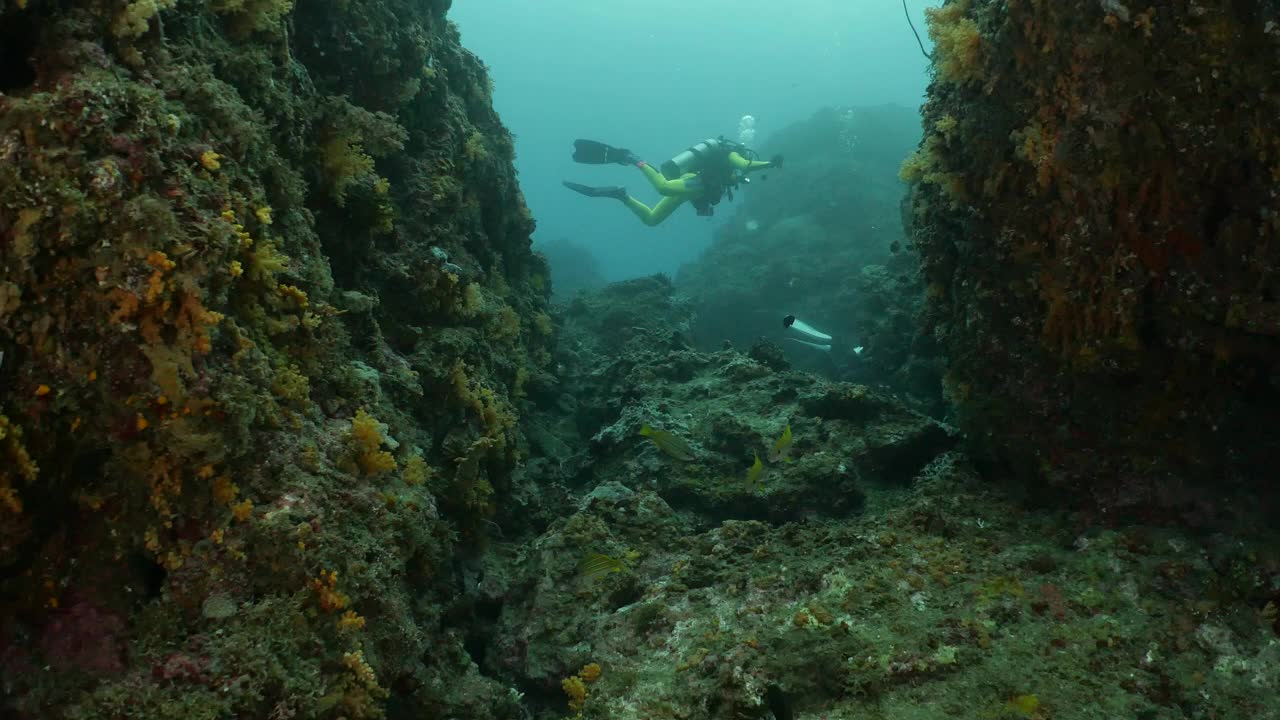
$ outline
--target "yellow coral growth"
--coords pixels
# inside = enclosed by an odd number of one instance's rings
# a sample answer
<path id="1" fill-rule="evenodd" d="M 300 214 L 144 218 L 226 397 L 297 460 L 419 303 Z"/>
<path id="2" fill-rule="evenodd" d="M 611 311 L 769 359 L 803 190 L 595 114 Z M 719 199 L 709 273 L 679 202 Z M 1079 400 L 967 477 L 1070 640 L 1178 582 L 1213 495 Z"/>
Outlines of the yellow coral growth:
<path id="1" fill-rule="evenodd" d="M 19 476 L 29 483 L 34 482 L 38 475 L 38 467 L 30 457 L 22 441 L 22 431 L 20 427 L 11 423 L 6 416 L 0 414 L 0 508 L 13 515 L 21 514 L 23 508 L 20 497 L 14 485 Z"/>
<path id="2" fill-rule="evenodd" d="M 522 363 L 516 368 L 516 372 L 511 384 L 511 393 L 514 398 L 522 398 L 526 396 L 525 386 L 529 379 L 529 375 L 527 367 Z"/>
<path id="3" fill-rule="evenodd" d="M 221 475 L 214 479 L 212 487 L 212 493 L 214 501 L 221 505 L 229 505 L 237 498 L 239 491 L 238 486 L 225 475 Z"/>
<path id="4" fill-rule="evenodd" d="M 587 690 L 584 682 L 581 677 L 575 675 L 562 680 L 562 688 L 568 698 L 568 706 L 571 711 L 580 713 L 584 706 L 587 694 Z"/>
<path id="5" fill-rule="evenodd" d="M 935 124 L 935 130 L 943 136 L 944 140 L 949 142 L 958 125 L 958 121 L 953 115 L 945 114 Z"/>
<path id="6" fill-rule="evenodd" d="M 372 452 L 361 456 L 359 460 L 362 469 L 366 475 L 373 475 L 393 471 L 396 467 L 396 463 L 394 457 L 387 451 Z"/>
<path id="7" fill-rule="evenodd" d="M 1020 715 L 1029 717 L 1035 715 L 1040 709 L 1042 705 L 1037 695 L 1031 694 L 1021 694 L 1010 699 L 1006 704 L 1006 708 L 1016 711 Z"/>
<path id="8" fill-rule="evenodd" d="M 363 629 L 366 623 L 365 619 L 353 611 L 348 609 L 341 617 L 338 622 L 339 629 L 345 631 L 353 631 Z"/>
<path id="9" fill-rule="evenodd" d="M 468 138 L 464 146 L 464 155 L 468 161 L 473 163 L 482 161 L 489 156 L 484 137 L 480 132 L 473 132 Z"/>
<path id="10" fill-rule="evenodd" d="M 322 148 L 323 163 L 329 182 L 331 195 L 339 206 L 345 206 L 346 191 L 353 182 L 373 172 L 374 168 L 374 161 L 364 150 L 357 138 L 343 133 L 329 139 Z"/>
<path id="11" fill-rule="evenodd" d="M 377 683 L 376 675 L 366 660 L 361 649 L 343 654 L 343 664 L 350 673 L 350 679 L 342 683 L 340 688 L 334 693 L 321 700 L 322 704 L 337 702 L 341 704 L 343 711 L 339 716 L 355 720 L 366 718 L 380 718 L 384 716 L 382 705 L 389 693 Z"/>
<path id="12" fill-rule="evenodd" d="M 148 287 L 145 299 L 147 303 L 154 303 L 166 289 L 165 275 L 175 267 L 175 263 L 169 259 L 165 253 L 160 251 L 152 251 L 146 258 L 147 264 L 154 269 L 148 281 Z"/>
<path id="13" fill-rule="evenodd" d="M 550 316 L 544 312 L 537 312 L 533 318 L 533 327 L 541 337 L 551 337 L 554 332 L 554 324 Z"/>
<path id="14" fill-rule="evenodd" d="M 157 270 L 166 271 L 172 270 L 176 265 L 164 252 L 157 250 L 153 250 L 147 256 L 146 261 L 148 265 Z"/>
<path id="15" fill-rule="evenodd" d="M 295 363 L 277 371 L 272 386 L 272 390 L 275 395 L 286 401 L 298 403 L 305 401 L 309 396 L 310 389 L 309 384 L 309 379 L 299 368 Z"/>
<path id="16" fill-rule="evenodd" d="M 229 208 L 225 208 L 221 213 L 221 217 L 229 223 L 239 240 L 241 247 L 246 248 L 251 247 L 254 243 L 252 236 L 248 233 L 243 224 L 239 222 L 235 212 Z"/>
<path id="17" fill-rule="evenodd" d="M 346 608 L 350 599 L 336 588 L 338 575 L 336 571 L 326 571 L 322 570 L 317 578 L 310 582 L 312 588 L 317 594 L 320 607 L 327 612 L 332 612 Z"/>
<path id="18" fill-rule="evenodd" d="M 504 304 L 494 317 L 491 327 L 491 337 L 502 342 L 514 343 L 520 333 L 520 321 L 519 316 L 513 308 Z"/>
<path id="19" fill-rule="evenodd" d="M 214 11 L 233 16 L 233 30 L 242 34 L 267 30 L 279 25 L 281 19 L 290 13 L 293 7 L 293 0 L 215 0 L 212 6 Z"/>
<path id="20" fill-rule="evenodd" d="M 464 288 L 461 299 L 460 314 L 466 318 L 474 317 L 481 309 L 483 305 L 483 297 L 479 285 L 475 283 L 471 283 Z"/>
<path id="21" fill-rule="evenodd" d="M 277 291 L 280 296 L 295 303 L 301 309 L 305 309 L 309 307 L 309 299 L 306 292 L 296 286 L 281 283 L 277 287 Z"/>
<path id="22" fill-rule="evenodd" d="M 562 680 L 562 688 L 568 698 L 569 709 L 580 716 L 588 694 L 586 684 L 596 681 L 602 674 L 601 666 L 596 663 L 590 663 L 582 667 L 578 674 Z"/>
<path id="23" fill-rule="evenodd" d="M 352 420 L 351 436 L 356 445 L 364 449 L 377 449 L 382 442 L 381 425 L 361 407 Z"/>
<path id="24" fill-rule="evenodd" d="M 0 323 L 4 323 L 9 315 L 17 311 L 21 305 L 21 300 L 22 290 L 15 283 L 0 281 Z"/>
<path id="25" fill-rule="evenodd" d="M 120 324 L 130 321 L 136 314 L 140 306 L 140 299 L 136 294 L 122 288 L 113 288 L 108 294 L 108 298 L 115 306 L 108 319 L 113 324 Z"/>
<path id="26" fill-rule="evenodd" d="M 171 502 L 181 496 L 183 487 L 181 462 L 172 458 L 162 456 L 151 458 L 148 480 L 150 488 L 150 502 L 160 519 L 168 525 L 176 514 Z M 139 415 L 138 420 L 146 421 Z"/>
<path id="27" fill-rule="evenodd" d="M 434 474 L 433 470 L 420 455 L 411 455 L 405 463 L 403 473 L 403 479 L 406 484 L 412 486 L 420 485 L 429 480 Z"/>
<path id="28" fill-rule="evenodd" d="M 151 380 L 168 399 L 181 405 L 186 401 L 185 389 L 182 376 L 195 377 L 196 373 L 190 356 L 171 346 L 162 344 L 144 345 L 140 349 L 152 364 Z"/>
<path id="29" fill-rule="evenodd" d="M 921 183 L 937 185 L 950 200 L 953 209 L 968 203 L 969 197 L 962 174 L 946 171 L 943 166 L 943 157 L 945 150 L 943 144 L 943 136 L 939 134 L 930 134 L 925 140 L 923 146 L 912 153 L 903 163 L 899 171 L 899 178 L 906 183 Z"/>
<path id="30" fill-rule="evenodd" d="M 1054 158 L 1058 139 L 1058 135 L 1049 128 L 1037 122 L 1015 131 L 1010 136 L 1015 145 L 1015 155 L 1031 164 L 1036 170 L 1037 183 L 1042 190 L 1048 188 L 1055 174 L 1055 163 Z"/>
<path id="31" fill-rule="evenodd" d="M 459 358 L 451 370 L 451 379 L 457 399 L 465 406 L 469 406 L 482 420 L 485 426 L 487 437 L 504 442 L 503 433 L 516 424 L 516 417 L 510 406 L 497 396 L 492 389 L 482 386 L 473 387 L 473 381 L 468 377 L 466 364 Z"/>
<path id="32" fill-rule="evenodd" d="M 943 82 L 965 85 L 980 79 L 982 73 L 983 49 L 982 37 L 974 20 L 965 16 L 969 8 L 969 0 L 954 0 L 939 8 L 927 8 L 925 12 L 930 36 L 935 44 L 934 61 L 938 77 Z"/>
<path id="33" fill-rule="evenodd" d="M 149 20 L 161 11 L 173 8 L 176 4 L 176 0 L 138 0 L 127 4 L 115 19 L 112 26 L 112 32 L 116 37 L 124 39 L 134 39 L 146 33 L 149 28 Z"/>
<path id="34" fill-rule="evenodd" d="M 209 328 L 221 322 L 224 318 L 223 314 L 205 309 L 200 298 L 193 292 L 183 291 L 180 296 L 178 312 L 173 323 L 178 332 L 178 346 L 196 354 L 207 354 L 211 349 L 211 342 L 208 332 Z"/>
<path id="35" fill-rule="evenodd" d="M 24 264 L 36 253 L 36 239 L 32 237 L 30 230 L 35 225 L 44 217 L 44 211 L 39 208 L 26 208 L 18 212 L 17 220 L 13 228 L 13 252 Z"/>
<path id="36" fill-rule="evenodd" d="M 385 440 L 385 426 L 361 407 L 351 422 L 350 437 L 351 443 L 356 454 L 356 462 L 367 476 L 391 471 L 396 468 L 396 462 L 389 452 L 380 449 Z"/>
<path id="37" fill-rule="evenodd" d="M 273 243 L 269 242 L 260 242 L 250 256 L 249 271 L 249 279 L 254 282 L 268 285 L 272 282 L 276 274 L 288 269 L 289 257 L 277 251 Z"/>

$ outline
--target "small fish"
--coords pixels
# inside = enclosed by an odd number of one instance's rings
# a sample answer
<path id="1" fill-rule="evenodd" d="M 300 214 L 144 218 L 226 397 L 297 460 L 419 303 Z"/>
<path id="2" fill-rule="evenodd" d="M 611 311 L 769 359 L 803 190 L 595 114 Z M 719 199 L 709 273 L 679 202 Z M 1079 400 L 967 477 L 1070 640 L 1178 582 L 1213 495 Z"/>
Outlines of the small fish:
<path id="1" fill-rule="evenodd" d="M 588 579 L 594 580 L 614 572 L 621 572 L 626 566 L 622 559 L 599 553 L 591 552 L 586 555 L 579 566 L 579 572 Z"/>
<path id="2" fill-rule="evenodd" d="M 789 423 L 784 429 L 781 435 L 775 442 L 769 455 L 770 462 L 776 462 L 780 461 L 791 462 L 789 454 L 792 443 L 793 437 Z"/>
<path id="3" fill-rule="evenodd" d="M 764 466 L 757 453 L 753 452 L 754 458 L 754 463 L 748 471 L 746 479 L 746 489 L 748 493 L 756 493 L 762 485 L 761 481 L 764 471 Z"/>
<path id="4" fill-rule="evenodd" d="M 664 453 L 678 460 L 685 461 L 693 461 L 695 457 L 689 445 L 685 442 L 668 431 L 662 430 L 656 430 L 645 424 L 638 433 L 649 439 Z"/>

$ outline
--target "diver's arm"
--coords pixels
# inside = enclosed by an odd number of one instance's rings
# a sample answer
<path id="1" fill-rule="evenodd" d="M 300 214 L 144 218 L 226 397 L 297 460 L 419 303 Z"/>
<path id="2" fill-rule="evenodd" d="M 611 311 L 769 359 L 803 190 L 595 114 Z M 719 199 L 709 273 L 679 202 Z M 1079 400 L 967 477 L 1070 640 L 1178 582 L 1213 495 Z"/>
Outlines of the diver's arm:
<path id="1" fill-rule="evenodd" d="M 746 172 L 765 169 L 781 167 L 782 163 L 782 156 L 778 155 L 769 161 L 755 161 L 749 160 L 736 152 L 729 153 L 729 160 L 734 168 Z"/>

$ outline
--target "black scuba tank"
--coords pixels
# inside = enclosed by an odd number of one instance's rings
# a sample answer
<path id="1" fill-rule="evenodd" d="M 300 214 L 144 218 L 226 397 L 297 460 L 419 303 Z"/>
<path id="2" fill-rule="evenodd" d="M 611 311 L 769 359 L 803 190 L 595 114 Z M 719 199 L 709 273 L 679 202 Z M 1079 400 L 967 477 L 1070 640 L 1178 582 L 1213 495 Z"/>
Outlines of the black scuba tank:
<path id="1" fill-rule="evenodd" d="M 729 152 L 730 144 L 722 138 L 709 138 L 690 147 L 664 163 L 660 167 L 663 176 L 669 180 L 677 179 L 685 174 L 697 172 L 704 167 L 708 159 Z"/>

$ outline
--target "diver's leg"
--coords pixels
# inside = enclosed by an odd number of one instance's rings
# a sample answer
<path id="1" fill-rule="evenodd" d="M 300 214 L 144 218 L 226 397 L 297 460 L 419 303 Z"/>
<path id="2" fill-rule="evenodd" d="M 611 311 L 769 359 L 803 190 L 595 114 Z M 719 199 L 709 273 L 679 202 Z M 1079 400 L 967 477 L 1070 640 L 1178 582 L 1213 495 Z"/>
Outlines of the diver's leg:
<path id="1" fill-rule="evenodd" d="M 696 174 L 690 173 L 684 175 L 680 178 L 673 180 L 668 179 L 650 165 L 642 162 L 636 165 L 652 186 L 664 197 L 681 197 L 690 198 L 699 195 L 703 190 L 701 180 Z"/>
<path id="2" fill-rule="evenodd" d="M 624 188 L 616 186 L 600 187 L 595 187 L 564 181 L 566 187 L 579 193 L 591 197 L 604 197 L 617 199 L 623 202 L 645 225 L 654 226 L 662 222 L 691 197 L 689 195 L 679 196 L 665 196 L 651 209 L 643 203 L 628 195 Z"/>
<path id="3" fill-rule="evenodd" d="M 653 209 L 650 217 L 646 224 L 650 226 L 655 226 L 661 223 L 670 216 L 680 207 L 688 201 L 689 197 L 665 197 L 656 204 Z"/>
<path id="4" fill-rule="evenodd" d="M 663 197 L 652 209 L 634 198 L 627 195 L 623 202 L 644 224 L 651 227 L 659 224 L 669 217 L 672 213 L 688 200 L 684 197 Z"/>

